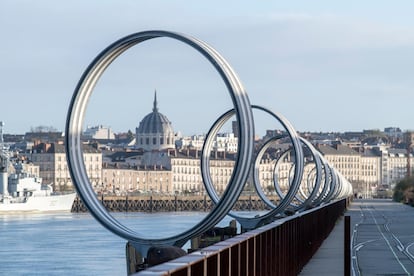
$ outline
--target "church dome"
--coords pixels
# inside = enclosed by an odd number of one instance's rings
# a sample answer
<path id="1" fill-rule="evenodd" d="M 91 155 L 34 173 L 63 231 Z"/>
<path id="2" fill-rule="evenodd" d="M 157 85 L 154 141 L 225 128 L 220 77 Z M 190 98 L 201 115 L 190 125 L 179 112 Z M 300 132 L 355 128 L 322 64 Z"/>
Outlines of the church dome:
<path id="1" fill-rule="evenodd" d="M 156 92 L 155 91 L 154 99 L 153 108 L 152 112 L 145 116 L 140 123 L 138 128 L 136 128 L 136 144 L 137 148 L 142 148 L 147 151 L 156 150 L 161 150 L 175 147 L 174 133 L 171 122 L 169 121 L 167 117 L 158 111 Z"/>
<path id="2" fill-rule="evenodd" d="M 156 106 L 156 101 L 154 104 L 153 112 L 146 115 L 139 125 L 138 130 L 139 133 L 147 133 L 145 134 L 154 133 L 160 133 L 173 132 L 172 128 L 171 123 L 165 115 L 159 112 Z"/>

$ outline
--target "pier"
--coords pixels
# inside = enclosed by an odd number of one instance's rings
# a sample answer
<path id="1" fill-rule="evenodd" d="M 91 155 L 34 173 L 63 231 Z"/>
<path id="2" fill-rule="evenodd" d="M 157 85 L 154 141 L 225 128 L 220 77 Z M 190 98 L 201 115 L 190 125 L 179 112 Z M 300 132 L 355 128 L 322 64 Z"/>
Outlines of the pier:
<path id="1" fill-rule="evenodd" d="M 148 195 L 143 196 L 101 196 L 97 197 L 106 210 L 112 212 L 161 212 L 184 211 L 211 211 L 214 206 L 214 202 L 207 196 L 188 196 Z M 270 208 L 257 196 L 248 195 L 244 196 L 241 196 L 235 204 L 233 210 L 240 211 L 267 210 Z M 87 208 L 80 198 L 76 196 L 72 208 L 72 212 L 88 212 Z M 276 204 L 277 197 L 273 197 L 272 201 Z"/>

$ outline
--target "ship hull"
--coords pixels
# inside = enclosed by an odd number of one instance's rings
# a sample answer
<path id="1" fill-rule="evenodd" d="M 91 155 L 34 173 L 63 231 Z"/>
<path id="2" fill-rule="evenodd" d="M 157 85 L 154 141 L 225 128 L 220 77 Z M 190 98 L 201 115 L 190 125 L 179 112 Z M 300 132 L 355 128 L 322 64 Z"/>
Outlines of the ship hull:
<path id="1" fill-rule="evenodd" d="M 25 202 L 13 203 L 0 203 L 0 213 L 11 213 L 34 212 L 62 211 L 71 211 L 74 200 L 77 193 L 72 193 L 70 194 L 61 195 L 43 196 L 38 196 L 28 197 Z"/>

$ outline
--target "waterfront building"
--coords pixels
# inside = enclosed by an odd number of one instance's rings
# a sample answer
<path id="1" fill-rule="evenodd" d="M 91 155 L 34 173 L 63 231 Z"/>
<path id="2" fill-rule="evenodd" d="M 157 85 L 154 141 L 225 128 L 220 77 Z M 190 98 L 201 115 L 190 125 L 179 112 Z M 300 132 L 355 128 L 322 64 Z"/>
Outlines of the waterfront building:
<path id="1" fill-rule="evenodd" d="M 158 167 L 154 166 L 150 168 L 144 167 L 144 168 L 121 165 L 115 166 L 104 166 L 102 169 L 102 185 L 96 188 L 97 194 L 110 194 L 123 195 L 127 193 L 132 194 L 171 194 L 172 190 L 171 171 Z"/>
<path id="2" fill-rule="evenodd" d="M 111 128 L 102 126 L 103 125 L 98 125 L 100 126 L 88 126 L 86 130 L 84 131 L 83 135 L 84 139 L 104 140 L 113 140 L 115 139 L 115 135 L 112 130 Z"/>
<path id="3" fill-rule="evenodd" d="M 30 162 L 23 162 L 22 165 L 22 171 L 26 172 L 29 175 L 37 177 L 40 177 L 40 168 L 39 166 L 34 164 Z"/>
<path id="4" fill-rule="evenodd" d="M 105 163 L 102 170 L 102 185 L 98 191 L 120 194 L 127 192 L 132 193 L 136 192 L 146 194 L 150 193 L 171 194 L 204 194 L 205 190 L 201 175 L 200 166 L 200 151 L 187 149 L 183 151 L 171 149 L 165 152 L 165 158 L 168 162 L 167 166 L 157 165 L 143 165 L 135 166 L 122 159 L 117 160 L 109 164 Z M 222 152 L 214 152 L 211 157 L 210 164 L 210 168 L 211 178 L 215 189 L 219 193 L 224 191 L 230 179 L 234 166 L 235 154 L 226 154 Z"/>
<path id="5" fill-rule="evenodd" d="M 382 184 L 392 188 L 396 183 L 402 179 L 407 176 L 407 164 L 411 165 L 410 166 L 410 171 L 413 171 L 414 167 L 414 158 L 411 152 L 407 157 L 407 150 L 405 149 L 393 148 L 389 148 L 389 149 L 382 151 L 381 159 L 382 173 Z"/>
<path id="6" fill-rule="evenodd" d="M 200 152 L 193 150 L 185 151 L 170 151 L 172 178 L 172 186 L 175 193 L 195 193 L 199 194 L 205 192 L 204 184 L 201 176 L 200 165 Z M 234 168 L 237 154 L 226 152 L 212 151 L 210 158 L 210 175 L 213 186 L 217 193 L 222 193 L 227 187 L 230 181 Z M 275 164 L 275 160 L 267 156 L 259 163 L 259 175 L 258 175 L 262 190 L 266 193 L 270 193 L 274 192 L 273 175 Z M 279 184 L 284 191 L 288 190 L 289 182 L 289 173 L 292 167 L 291 157 L 288 155 L 283 161 L 279 163 L 277 167 Z M 248 182 L 252 180 L 250 178 Z"/>
<path id="7" fill-rule="evenodd" d="M 144 152 L 141 150 L 128 150 L 108 151 L 104 150 L 103 152 L 102 150 L 102 157 L 103 165 L 106 166 L 118 166 L 120 165 L 124 167 L 137 167 L 141 166 Z"/>
<path id="8" fill-rule="evenodd" d="M 414 132 L 412 131 L 408 131 L 404 133 L 404 139 L 407 147 L 411 147 L 414 146 Z"/>
<path id="9" fill-rule="evenodd" d="M 361 190 L 365 192 L 362 196 L 365 198 L 370 198 L 377 194 L 376 193 L 381 184 L 381 153 L 379 149 L 366 149 L 361 153 L 360 166 L 360 171 L 359 180 L 356 184 L 360 186 L 358 190 Z"/>
<path id="10" fill-rule="evenodd" d="M 318 145 L 318 150 L 323 154 L 327 161 L 339 171 L 348 181 L 353 182 L 357 182 L 359 179 L 360 171 L 361 155 L 356 151 L 346 146 L 339 144 L 331 146 L 323 145 Z"/>
<path id="11" fill-rule="evenodd" d="M 175 135 L 170 121 L 165 115 L 159 112 L 156 92 L 155 92 L 152 112 L 146 115 L 140 122 L 135 133 L 135 145 L 133 150 L 104 151 L 103 159 L 104 163 L 102 171 L 102 182 L 96 191 L 100 193 L 112 193 L 116 194 L 133 193 L 163 193 L 172 194 L 173 188 L 172 189 L 171 161 L 168 155 L 168 150 L 175 149 Z"/>
<path id="12" fill-rule="evenodd" d="M 237 152 L 238 142 L 238 138 L 232 133 L 219 133 L 217 136 L 213 145 L 213 150 L 216 151 L 220 151 L 232 153 L 236 153 Z"/>
<path id="13" fill-rule="evenodd" d="M 273 171 L 275 167 L 276 163 L 274 159 L 271 159 L 267 156 L 261 160 L 259 167 L 259 181 L 263 191 L 266 192 L 274 192 Z M 284 161 L 283 164 L 279 164 L 277 168 L 278 177 L 279 183 L 283 188 L 288 184 L 288 169 L 287 169 L 289 165 Z"/>
<path id="14" fill-rule="evenodd" d="M 175 151 L 177 150 L 168 152 L 171 159 L 172 186 L 175 193 L 204 193 L 205 189 L 202 179 L 200 168 L 200 152 L 196 150 Z M 210 170 L 211 178 L 214 188 L 219 194 L 225 190 L 233 172 L 235 161 L 235 155 L 215 151 L 210 158 Z"/>
<path id="15" fill-rule="evenodd" d="M 188 149 L 201 151 L 204 143 L 205 137 L 205 135 L 194 135 L 190 136 L 187 136 L 181 137 L 176 140 L 175 145 L 178 150 L 181 150 Z"/>
<path id="16" fill-rule="evenodd" d="M 318 145 L 318 149 L 323 155 L 328 162 L 336 169 L 352 184 L 353 188 L 355 194 L 368 194 L 370 189 L 366 184 L 362 182 L 360 177 L 361 155 L 360 153 L 347 146 L 340 144 L 336 144 L 331 146 L 325 145 Z"/>
<path id="17" fill-rule="evenodd" d="M 38 127 L 33 130 L 34 131 L 28 132 L 26 132 L 24 136 L 24 141 L 31 142 L 36 143 L 34 144 L 45 143 L 56 143 L 63 142 L 64 137 L 64 133 L 60 131 L 57 131 L 51 128 L 43 127 Z"/>
<path id="18" fill-rule="evenodd" d="M 292 168 L 294 164 L 292 156 L 293 152 L 289 151 L 290 145 L 286 144 L 274 144 L 275 148 L 268 149 L 260 161 L 259 168 L 258 176 L 259 180 L 262 190 L 266 193 L 271 193 L 275 192 L 274 183 L 274 172 L 276 177 L 277 182 L 282 192 L 286 192 L 289 188 L 292 174 Z M 279 159 L 281 154 L 284 156 Z M 279 160 L 277 164 L 275 160 Z"/>
<path id="19" fill-rule="evenodd" d="M 19 163 L 21 166 L 22 171 L 26 173 L 31 176 L 38 177 L 40 178 L 40 166 L 33 164 L 30 160 L 29 161 L 25 155 L 21 155 L 15 152 L 10 157 L 9 170 L 9 172 L 14 173 L 16 173 L 16 169 L 14 165 L 14 164 Z"/>
<path id="20" fill-rule="evenodd" d="M 205 137 L 204 135 L 196 135 L 185 137 L 175 134 L 171 122 L 166 116 L 159 112 L 157 96 L 155 92 L 152 111 L 141 120 L 134 133 L 125 133 L 122 146 L 116 147 L 110 145 L 106 147 L 103 155 L 96 147 L 84 146 L 84 160 L 88 175 L 95 190 L 102 193 L 166 193 L 170 194 L 183 193 L 205 193 L 200 170 L 200 156 Z M 410 147 L 413 145 L 414 135 L 402 136 L 399 128 L 386 128 L 383 133 L 378 130 L 366 130 L 362 132 L 332 133 L 304 133 L 307 139 L 312 141 L 332 166 L 336 168 L 353 186 L 354 192 L 365 197 L 372 197 L 378 187 L 391 187 L 414 170 L 414 162 Z M 59 142 L 62 138 L 62 132 L 39 132 L 26 135 L 26 144 L 22 149 L 27 149 L 29 142 L 34 144 L 29 158 L 34 164 L 33 171 L 43 178 L 44 184 L 52 184 L 56 190 L 72 190 L 73 186 L 68 172 L 63 142 Z M 216 136 L 211 150 L 210 165 L 210 172 L 214 187 L 219 194 L 226 189 L 233 172 L 238 145 L 237 124 L 232 122 L 233 133 L 221 133 Z M 274 171 L 277 176 L 278 183 L 283 190 L 287 190 L 293 177 L 294 165 L 292 153 L 287 155 L 275 166 L 275 156 L 271 154 L 264 156 L 259 165 L 259 178 L 263 191 L 274 193 Z M 115 139 L 114 133 L 106 126 L 87 127 L 83 138 L 102 140 Z M 304 176 L 315 171 L 315 166 L 309 156 L 306 157 Z M 263 140 L 269 137 L 282 134 L 281 130 L 268 130 Z M 301 183 L 305 188 L 308 180 L 304 178 Z M 392 144 L 398 144 L 400 148 L 391 148 Z M 260 146 L 260 141 L 256 141 L 256 146 Z M 52 140 L 59 141 L 50 144 Z"/>
<path id="21" fill-rule="evenodd" d="M 396 127 L 386 127 L 388 128 L 384 128 L 384 134 L 388 137 L 389 137 L 391 141 L 396 142 L 401 139 L 402 139 L 403 135 L 403 133 L 400 128 Z"/>
<path id="22" fill-rule="evenodd" d="M 70 177 L 68 169 L 65 149 L 63 144 L 59 143 L 41 143 L 34 147 L 30 156 L 30 160 L 36 165 L 38 165 L 40 170 L 39 172 L 44 184 L 51 184 L 55 191 L 70 190 L 74 189 L 72 181 Z M 97 187 L 101 185 L 102 161 L 102 153 L 97 149 L 89 145 L 83 145 L 82 147 L 86 171 L 91 183 L 93 187 Z"/>
<path id="23" fill-rule="evenodd" d="M 175 135 L 171 123 L 166 116 L 159 112 L 158 107 L 156 92 L 155 92 L 152 112 L 145 116 L 142 120 L 139 125 L 136 129 L 136 149 L 142 149 L 145 151 L 160 151 L 165 150 L 171 148 L 175 148 Z"/>
<path id="24" fill-rule="evenodd" d="M 377 189 L 387 188 L 390 189 L 400 180 L 407 176 L 407 166 L 410 166 L 410 172 L 414 169 L 414 159 L 411 152 L 408 157 L 406 149 L 396 148 L 391 148 L 387 145 L 378 144 L 376 147 L 371 147 L 361 148 L 361 152 L 356 151 L 343 145 L 330 146 L 324 145 L 319 145 L 318 148 L 331 165 L 333 166 L 353 185 L 354 193 L 364 197 L 370 197 L 375 195 Z"/>
<path id="25" fill-rule="evenodd" d="M 234 153 L 237 152 L 238 143 L 238 139 L 234 133 L 218 133 L 213 142 L 212 149 L 214 151 Z M 191 136 L 182 137 L 176 140 L 175 144 L 177 149 L 182 150 L 186 149 L 197 150 L 201 151 L 205 140 L 205 135 L 193 135 Z"/>

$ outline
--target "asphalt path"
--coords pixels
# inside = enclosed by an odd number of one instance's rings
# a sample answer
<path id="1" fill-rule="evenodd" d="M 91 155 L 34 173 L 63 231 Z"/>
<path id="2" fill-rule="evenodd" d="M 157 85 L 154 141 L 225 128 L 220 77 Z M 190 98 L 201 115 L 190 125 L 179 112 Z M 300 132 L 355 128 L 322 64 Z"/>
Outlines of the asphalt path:
<path id="1" fill-rule="evenodd" d="M 351 216 L 351 242 L 352 274 L 356 276 L 359 275 L 414 275 L 414 208 L 409 206 L 384 199 L 360 199 L 354 201 L 350 206 L 346 214 Z"/>

